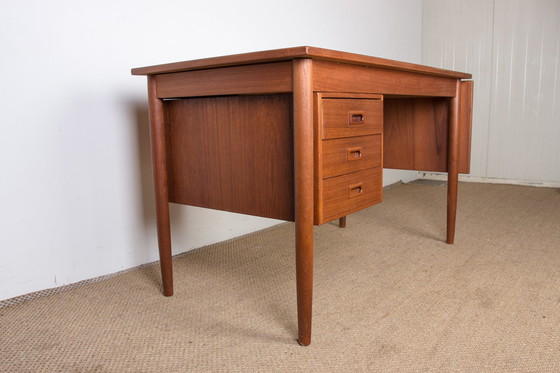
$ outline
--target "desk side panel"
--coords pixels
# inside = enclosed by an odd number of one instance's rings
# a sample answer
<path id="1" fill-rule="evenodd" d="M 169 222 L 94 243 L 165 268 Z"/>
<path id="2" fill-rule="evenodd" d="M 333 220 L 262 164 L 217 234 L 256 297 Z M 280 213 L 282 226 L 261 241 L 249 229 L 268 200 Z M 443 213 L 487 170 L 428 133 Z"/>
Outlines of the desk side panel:
<path id="1" fill-rule="evenodd" d="M 294 215 L 292 100 L 291 95 L 268 95 L 264 96 L 234 96 L 182 99 L 165 101 L 165 115 L 167 130 L 169 186 L 169 198 L 171 202 L 271 218 L 293 221 Z"/>
<path id="2" fill-rule="evenodd" d="M 344 64 L 322 61 L 314 61 L 314 91 L 348 92 L 365 93 L 375 93 L 387 95 L 431 96 L 440 97 L 451 97 L 455 95 L 455 85 L 456 79 L 452 79 L 410 72 L 363 66 Z"/>

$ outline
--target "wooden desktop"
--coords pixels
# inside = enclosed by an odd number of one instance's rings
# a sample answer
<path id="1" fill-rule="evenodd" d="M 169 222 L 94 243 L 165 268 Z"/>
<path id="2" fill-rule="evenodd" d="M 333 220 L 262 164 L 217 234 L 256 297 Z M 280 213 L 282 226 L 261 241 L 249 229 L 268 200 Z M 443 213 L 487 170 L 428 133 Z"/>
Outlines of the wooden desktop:
<path id="1" fill-rule="evenodd" d="M 302 345 L 309 345 L 311 338 L 313 263 L 313 227 L 339 218 L 340 227 L 346 226 L 346 215 L 380 202 L 382 198 L 382 168 L 389 168 L 441 172 L 448 172 L 447 243 L 454 242 L 458 173 L 469 173 L 473 83 L 469 74 L 366 56 L 311 47 L 296 47 L 182 62 L 132 69 L 132 75 L 148 75 L 148 94 L 159 250 L 164 292 L 168 296 L 173 295 L 169 202 L 286 220 L 295 221 L 298 341 Z"/>

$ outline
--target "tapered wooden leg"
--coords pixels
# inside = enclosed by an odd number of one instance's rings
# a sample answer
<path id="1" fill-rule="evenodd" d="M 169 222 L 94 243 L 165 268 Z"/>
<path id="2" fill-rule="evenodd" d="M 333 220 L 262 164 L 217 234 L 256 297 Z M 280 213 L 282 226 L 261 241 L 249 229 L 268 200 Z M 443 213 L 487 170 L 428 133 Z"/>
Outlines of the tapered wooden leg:
<path id="1" fill-rule="evenodd" d="M 459 113 L 460 91 L 460 80 L 457 80 L 456 87 L 456 93 L 455 97 L 451 98 L 450 107 L 448 151 L 448 188 L 447 211 L 447 244 L 453 244 L 454 242 L 457 204 L 458 180 L 459 132 Z"/>
<path id="2" fill-rule="evenodd" d="M 339 227 L 341 228 L 345 228 L 346 226 L 346 216 L 342 216 L 344 217 L 339 218 Z"/>
<path id="3" fill-rule="evenodd" d="M 158 241 L 164 295 L 169 296 L 173 295 L 172 258 L 170 229 L 169 210 L 168 189 L 166 159 L 164 119 L 163 101 L 156 96 L 156 81 L 154 77 L 148 75 L 148 86 L 150 131 L 153 175 L 154 181 L 156 213 Z"/>
<path id="4" fill-rule="evenodd" d="M 298 314 L 298 344 L 305 346 L 309 345 L 311 341 L 312 309 L 313 271 L 313 139 L 313 99 L 312 76 L 312 61 L 308 59 L 295 59 L 293 65 L 293 99 L 294 121 L 294 165 L 295 199 L 296 259 L 297 302 Z"/>

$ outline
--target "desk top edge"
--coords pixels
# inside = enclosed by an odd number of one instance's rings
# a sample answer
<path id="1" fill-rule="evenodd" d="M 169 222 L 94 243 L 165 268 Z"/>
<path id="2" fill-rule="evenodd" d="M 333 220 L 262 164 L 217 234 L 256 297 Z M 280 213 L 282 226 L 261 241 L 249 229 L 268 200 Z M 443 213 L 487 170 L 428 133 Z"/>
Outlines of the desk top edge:
<path id="1" fill-rule="evenodd" d="M 296 47 L 254 52 L 215 57 L 179 62 L 136 68 L 131 69 L 132 75 L 153 75 L 195 70 L 270 62 L 287 61 L 299 58 L 309 58 L 319 60 L 390 69 L 458 79 L 472 79 L 471 74 L 410 63 L 375 57 L 308 46 Z"/>

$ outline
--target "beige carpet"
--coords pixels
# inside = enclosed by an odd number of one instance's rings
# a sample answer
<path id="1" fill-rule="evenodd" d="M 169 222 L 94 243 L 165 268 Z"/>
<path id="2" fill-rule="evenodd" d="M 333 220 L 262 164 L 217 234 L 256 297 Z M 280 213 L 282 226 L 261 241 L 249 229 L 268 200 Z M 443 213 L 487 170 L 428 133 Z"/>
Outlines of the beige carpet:
<path id="1" fill-rule="evenodd" d="M 385 191 L 383 203 L 349 217 L 346 230 L 330 223 L 316 228 L 314 322 L 312 346 L 304 348 L 296 344 L 293 224 L 286 224 L 174 258 L 176 294 L 169 298 L 161 296 L 158 265 L 150 265 L 104 280 L 24 302 L 5 302 L 0 311 L 0 372 L 371 372 L 560 372 L 560 189 L 461 183 L 456 245 L 444 244 L 446 185 L 397 185 Z"/>

